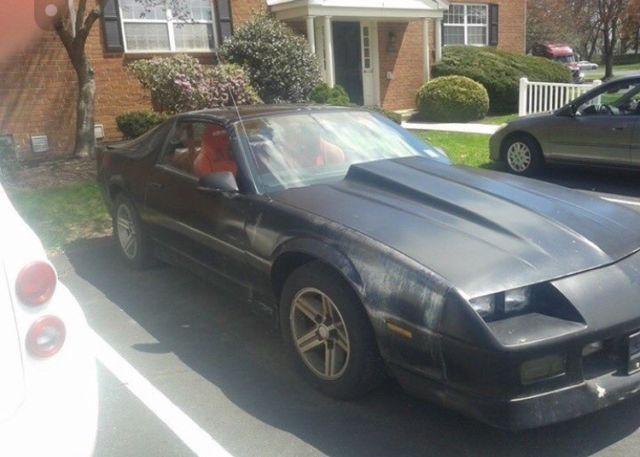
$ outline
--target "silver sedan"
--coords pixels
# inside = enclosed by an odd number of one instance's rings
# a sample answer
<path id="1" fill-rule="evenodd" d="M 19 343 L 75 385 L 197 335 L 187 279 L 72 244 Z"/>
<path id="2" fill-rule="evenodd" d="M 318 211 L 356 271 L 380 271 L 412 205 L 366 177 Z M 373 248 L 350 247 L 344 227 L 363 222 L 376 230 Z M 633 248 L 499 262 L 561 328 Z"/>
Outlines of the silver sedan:
<path id="1" fill-rule="evenodd" d="M 532 175 L 541 170 L 546 164 L 557 162 L 585 165 L 628 167 L 640 167 L 640 75 L 615 80 L 597 87 L 576 99 L 556 112 L 527 116 L 511 122 L 496 132 L 492 137 L 490 143 L 491 160 L 503 162 L 512 173 L 523 175 Z"/>

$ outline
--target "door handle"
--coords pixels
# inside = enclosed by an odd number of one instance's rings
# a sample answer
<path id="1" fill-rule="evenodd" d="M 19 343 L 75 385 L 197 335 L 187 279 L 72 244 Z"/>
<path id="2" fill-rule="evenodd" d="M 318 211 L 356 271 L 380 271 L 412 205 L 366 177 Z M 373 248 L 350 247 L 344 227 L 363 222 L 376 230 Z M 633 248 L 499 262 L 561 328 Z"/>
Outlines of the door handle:
<path id="1" fill-rule="evenodd" d="M 164 185 L 159 183 L 154 182 L 150 182 L 152 183 L 149 183 L 149 188 L 153 190 L 160 190 L 164 188 Z"/>
<path id="2" fill-rule="evenodd" d="M 620 131 L 624 130 L 625 127 L 621 126 L 616 126 L 618 127 L 613 127 L 612 130 L 615 131 Z"/>

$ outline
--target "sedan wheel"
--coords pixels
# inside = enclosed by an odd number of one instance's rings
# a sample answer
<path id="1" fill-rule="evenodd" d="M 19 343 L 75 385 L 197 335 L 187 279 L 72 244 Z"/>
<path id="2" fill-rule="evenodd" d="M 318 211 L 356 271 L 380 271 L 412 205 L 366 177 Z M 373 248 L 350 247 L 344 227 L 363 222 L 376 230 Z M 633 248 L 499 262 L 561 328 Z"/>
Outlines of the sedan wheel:
<path id="1" fill-rule="evenodd" d="M 282 335 L 302 376 L 321 392 L 338 399 L 351 399 L 364 395 L 379 385 L 384 378 L 384 365 L 378 352 L 374 334 L 367 313 L 352 289 L 336 271 L 324 264 L 317 262 L 312 262 L 295 270 L 285 282 L 280 301 L 280 319 Z"/>
<path id="2" fill-rule="evenodd" d="M 341 314 L 333 302 L 325 293 L 313 288 L 307 288 L 302 290 L 294 297 L 290 314 L 290 320 L 291 330 L 297 351 L 308 368 L 322 379 L 333 380 L 340 378 L 347 368 L 349 361 L 349 334 Z"/>
<path id="3" fill-rule="evenodd" d="M 518 134 L 508 139 L 503 145 L 502 153 L 504 161 L 507 165 L 509 170 L 514 174 L 530 176 L 535 174 L 543 167 L 544 163 L 542 152 L 537 142 L 532 137 L 522 134 Z"/>
<path id="4" fill-rule="evenodd" d="M 514 171 L 518 173 L 523 173 L 530 167 L 532 160 L 531 151 L 527 145 L 521 142 L 513 142 L 507 151 L 507 158 L 509 167 Z"/>

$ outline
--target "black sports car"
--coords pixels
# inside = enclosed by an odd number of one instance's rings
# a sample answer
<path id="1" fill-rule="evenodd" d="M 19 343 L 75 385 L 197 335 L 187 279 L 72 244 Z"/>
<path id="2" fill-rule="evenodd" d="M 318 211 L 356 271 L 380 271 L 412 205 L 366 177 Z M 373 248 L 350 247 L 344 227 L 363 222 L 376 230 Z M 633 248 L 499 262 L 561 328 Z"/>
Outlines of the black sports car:
<path id="1" fill-rule="evenodd" d="M 528 428 L 576 417 L 627 398 L 640 390 L 640 214 L 587 194 L 515 176 L 451 165 L 445 155 L 379 115 L 356 109 L 289 106 L 258 106 L 197 112 L 179 115 L 136 140 L 109 147 L 98 155 L 99 179 L 124 259 L 136 268 L 146 265 L 153 256 L 193 268 L 209 277 L 221 277 L 245 287 L 252 302 L 271 312 L 302 374 L 323 393 L 342 399 L 354 398 L 375 388 L 387 373 L 392 375 L 408 390 L 489 423 L 504 428 Z"/>

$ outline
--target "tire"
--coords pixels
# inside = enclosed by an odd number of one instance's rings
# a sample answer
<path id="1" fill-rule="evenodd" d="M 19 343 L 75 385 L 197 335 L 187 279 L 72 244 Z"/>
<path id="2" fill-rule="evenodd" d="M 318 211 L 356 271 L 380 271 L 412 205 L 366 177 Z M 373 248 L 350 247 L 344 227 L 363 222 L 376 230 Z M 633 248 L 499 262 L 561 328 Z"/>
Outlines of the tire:
<path id="1" fill-rule="evenodd" d="M 132 201 L 124 194 L 121 193 L 116 196 L 112 221 L 114 237 L 119 249 L 121 256 L 130 267 L 137 269 L 143 269 L 152 265 L 154 261 L 151 244 L 145 232 L 137 211 Z"/>
<path id="2" fill-rule="evenodd" d="M 515 135 L 508 138 L 503 144 L 503 160 L 508 170 L 513 174 L 527 176 L 532 176 L 538 173 L 544 166 L 544 160 L 542 152 L 537 142 L 531 137 L 527 135 Z"/>
<path id="3" fill-rule="evenodd" d="M 344 400 L 354 399 L 365 395 L 380 385 L 384 378 L 384 365 L 377 348 L 376 340 L 367 315 L 357 296 L 341 276 L 329 267 L 319 262 L 313 262 L 296 269 L 285 282 L 280 303 L 280 320 L 282 335 L 297 368 L 304 379 L 319 391 L 333 398 Z"/>

